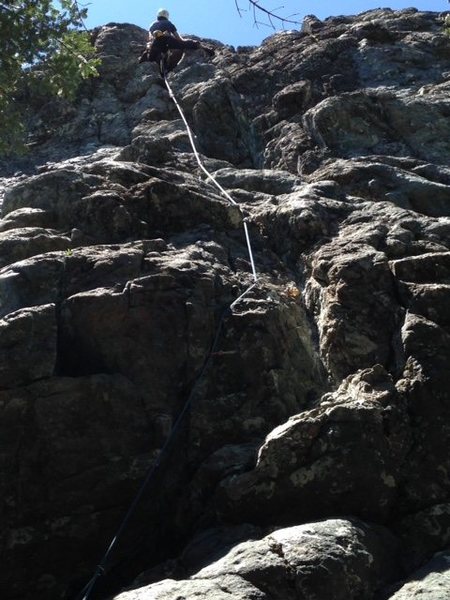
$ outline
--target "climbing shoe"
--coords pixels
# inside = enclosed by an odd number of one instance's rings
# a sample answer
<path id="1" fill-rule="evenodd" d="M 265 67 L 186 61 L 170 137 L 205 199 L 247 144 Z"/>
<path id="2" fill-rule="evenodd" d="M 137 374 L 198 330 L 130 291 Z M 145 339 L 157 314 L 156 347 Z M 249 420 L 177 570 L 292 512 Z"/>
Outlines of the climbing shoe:
<path id="1" fill-rule="evenodd" d="M 138 60 L 138 63 L 142 63 L 148 61 L 149 61 L 149 53 L 148 49 L 145 49 L 141 54 Z"/>

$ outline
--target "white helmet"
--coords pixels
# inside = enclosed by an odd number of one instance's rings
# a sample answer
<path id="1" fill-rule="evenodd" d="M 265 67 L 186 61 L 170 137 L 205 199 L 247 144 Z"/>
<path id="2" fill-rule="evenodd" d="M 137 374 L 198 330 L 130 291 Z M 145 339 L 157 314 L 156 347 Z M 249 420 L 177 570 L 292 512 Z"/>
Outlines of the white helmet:
<path id="1" fill-rule="evenodd" d="M 162 17 L 168 19 L 169 19 L 169 12 L 165 9 L 162 8 L 158 10 L 157 14 L 157 18 Z"/>

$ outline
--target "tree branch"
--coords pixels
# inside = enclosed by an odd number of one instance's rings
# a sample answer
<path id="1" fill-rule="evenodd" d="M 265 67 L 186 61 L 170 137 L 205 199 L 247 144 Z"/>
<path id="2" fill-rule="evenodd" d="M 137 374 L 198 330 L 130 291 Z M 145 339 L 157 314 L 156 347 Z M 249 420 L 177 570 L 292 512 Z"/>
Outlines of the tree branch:
<path id="1" fill-rule="evenodd" d="M 281 22 L 282 25 L 287 24 L 300 25 L 300 21 L 292 19 L 297 15 L 293 14 L 285 17 L 276 12 L 284 8 L 284 5 L 270 10 L 261 5 L 261 0 L 249 0 L 249 6 L 252 8 L 254 24 L 256 25 L 264 23 L 259 22 L 257 18 L 257 12 L 259 11 L 265 14 L 268 21 L 267 25 L 274 29 L 275 29 L 274 21 Z M 236 9 L 241 17 L 242 15 L 242 10 L 238 4 L 238 0 L 235 0 Z"/>

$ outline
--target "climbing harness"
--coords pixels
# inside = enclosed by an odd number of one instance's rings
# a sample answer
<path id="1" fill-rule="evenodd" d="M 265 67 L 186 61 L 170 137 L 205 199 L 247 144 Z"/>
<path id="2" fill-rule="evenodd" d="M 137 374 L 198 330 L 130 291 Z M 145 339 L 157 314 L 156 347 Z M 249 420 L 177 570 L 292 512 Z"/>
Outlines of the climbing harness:
<path id="1" fill-rule="evenodd" d="M 244 232 L 251 266 L 253 281 L 235 301 L 221 313 L 215 333 L 214 339 L 188 397 L 172 428 L 171 432 L 160 451 L 157 459 L 154 464 L 150 466 L 144 479 L 117 531 L 101 560 L 97 566 L 93 576 L 77 597 L 77 600 L 88 600 L 99 578 L 107 573 L 108 561 L 119 540 L 126 529 L 145 492 L 171 449 L 185 418 L 191 407 L 198 387 L 213 358 L 228 354 L 228 352 L 218 352 L 217 347 L 225 318 L 232 310 L 258 283 L 258 276 L 255 264 L 246 217 L 239 205 L 206 168 L 202 162 L 194 140 L 194 135 L 180 106 L 167 80 L 165 65 L 165 55 L 162 56 L 160 64 L 161 73 L 170 97 L 174 103 L 185 125 L 196 160 L 200 168 L 206 175 L 208 180 L 214 184 L 231 204 L 237 207 L 242 217 Z"/>

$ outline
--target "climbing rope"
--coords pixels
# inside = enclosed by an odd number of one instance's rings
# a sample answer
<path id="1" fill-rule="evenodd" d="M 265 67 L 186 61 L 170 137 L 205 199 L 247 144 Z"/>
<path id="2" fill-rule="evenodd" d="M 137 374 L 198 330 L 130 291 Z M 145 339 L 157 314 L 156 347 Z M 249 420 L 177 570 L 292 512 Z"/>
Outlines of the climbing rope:
<path id="1" fill-rule="evenodd" d="M 88 600 L 98 579 L 102 576 L 106 574 L 108 567 L 108 561 L 119 540 L 125 531 L 144 494 L 163 463 L 165 458 L 167 458 L 179 431 L 190 409 L 198 387 L 213 358 L 216 354 L 216 350 L 218 345 L 223 324 L 225 317 L 230 313 L 231 307 L 227 307 L 222 313 L 216 328 L 214 339 L 210 348 L 205 358 L 198 376 L 184 405 L 175 422 L 170 434 L 161 449 L 155 462 L 150 466 L 142 483 L 119 527 L 97 567 L 93 576 L 77 597 L 77 600 Z"/>
<path id="2" fill-rule="evenodd" d="M 249 232 L 245 216 L 241 208 L 231 196 L 205 167 L 202 162 L 194 140 L 194 136 L 182 109 L 177 100 L 167 80 L 164 69 L 162 69 L 163 78 L 170 96 L 178 110 L 185 125 L 194 154 L 198 164 L 209 180 L 217 187 L 230 203 L 238 208 L 242 216 L 246 242 L 252 271 L 253 281 L 234 302 L 222 312 L 215 333 L 213 341 L 190 393 L 168 437 L 160 451 L 156 461 L 150 466 L 142 483 L 109 546 L 96 568 L 93 576 L 77 597 L 77 600 L 89 600 L 98 579 L 106 574 L 110 557 L 126 529 L 144 494 L 169 453 L 193 402 L 197 389 L 207 370 L 213 357 L 217 355 L 217 349 L 224 320 L 227 315 L 232 313 L 232 309 L 258 284 L 258 277 L 253 254 Z"/>
<path id="3" fill-rule="evenodd" d="M 163 78 L 170 97 L 174 103 L 184 123 L 189 139 L 194 155 L 199 166 L 212 184 L 216 186 L 225 198 L 233 205 L 237 207 L 242 217 L 243 225 L 247 247 L 249 257 L 252 271 L 253 280 L 253 284 L 248 287 L 241 296 L 234 301 L 230 308 L 232 308 L 257 285 L 258 279 L 247 222 L 247 218 L 243 212 L 241 207 L 232 197 L 220 184 L 212 174 L 207 170 L 202 161 L 196 146 L 193 133 L 182 109 L 166 77 L 163 66 Z"/>

